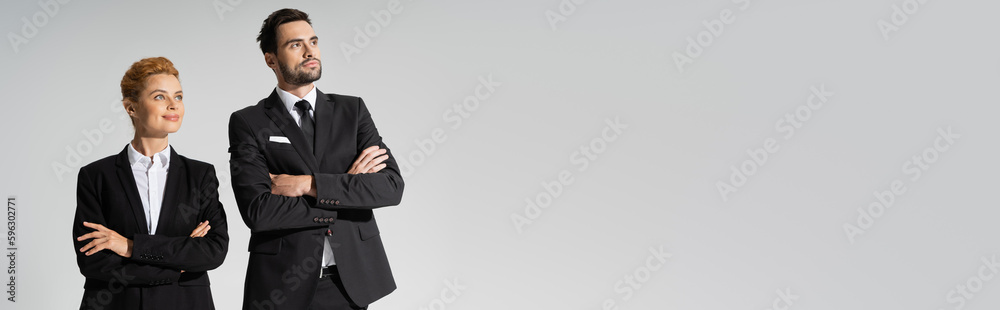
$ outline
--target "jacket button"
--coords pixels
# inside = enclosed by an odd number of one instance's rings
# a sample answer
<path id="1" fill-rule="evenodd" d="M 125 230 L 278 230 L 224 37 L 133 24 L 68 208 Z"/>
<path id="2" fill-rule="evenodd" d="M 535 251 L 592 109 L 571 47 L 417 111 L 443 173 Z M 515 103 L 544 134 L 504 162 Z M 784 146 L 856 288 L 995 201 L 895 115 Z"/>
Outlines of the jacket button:
<path id="1" fill-rule="evenodd" d="M 339 200 L 335 200 L 337 201 L 334 201 L 335 206 L 336 205 L 340 205 L 340 201 Z"/>
<path id="2" fill-rule="evenodd" d="M 314 217 L 313 221 L 315 222 L 319 222 L 319 218 L 318 217 Z"/>

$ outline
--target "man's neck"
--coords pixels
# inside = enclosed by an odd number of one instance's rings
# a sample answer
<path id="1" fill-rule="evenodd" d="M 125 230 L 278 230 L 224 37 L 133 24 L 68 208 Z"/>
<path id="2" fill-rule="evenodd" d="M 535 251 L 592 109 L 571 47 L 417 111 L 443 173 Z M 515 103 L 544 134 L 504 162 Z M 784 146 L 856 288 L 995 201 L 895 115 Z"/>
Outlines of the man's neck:
<path id="1" fill-rule="evenodd" d="M 281 89 L 298 97 L 299 98 L 303 98 L 313 89 L 314 85 L 313 83 L 302 85 L 293 85 L 289 84 L 279 81 L 278 86 Z"/>

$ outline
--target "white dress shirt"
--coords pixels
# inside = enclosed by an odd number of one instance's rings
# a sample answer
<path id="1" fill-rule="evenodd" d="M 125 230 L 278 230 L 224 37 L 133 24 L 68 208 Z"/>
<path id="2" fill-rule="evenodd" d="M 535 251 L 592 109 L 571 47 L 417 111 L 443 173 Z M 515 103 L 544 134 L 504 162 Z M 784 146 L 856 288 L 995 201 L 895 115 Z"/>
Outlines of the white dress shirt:
<path id="1" fill-rule="evenodd" d="M 169 145 L 162 150 L 151 157 L 147 157 L 138 151 L 129 142 L 128 147 L 128 156 L 131 168 L 143 207 L 148 230 L 150 235 L 154 235 L 156 231 L 163 200 L 164 191 L 166 183 L 170 160 L 170 147 Z"/>
<path id="2" fill-rule="evenodd" d="M 287 110 L 295 121 L 297 125 L 301 127 L 301 122 L 300 111 L 294 104 L 301 100 L 307 100 L 313 108 L 309 112 L 309 116 L 313 118 L 315 124 L 314 112 L 316 108 L 315 104 L 317 95 L 316 87 L 314 85 L 311 90 L 302 99 L 292 94 L 277 87 L 275 88 L 278 95 Z M 324 239 L 323 264 L 322 266 L 331 266 L 335 264 L 334 254 L 328 239 Z"/>
<path id="3" fill-rule="evenodd" d="M 282 102 L 295 121 L 297 125 L 301 127 L 300 111 L 294 104 L 301 100 L 305 100 L 311 104 L 312 108 L 309 112 L 309 115 L 315 120 L 314 116 L 316 96 L 317 97 L 316 87 L 314 86 L 302 99 L 292 94 L 277 87 L 275 88 Z"/>

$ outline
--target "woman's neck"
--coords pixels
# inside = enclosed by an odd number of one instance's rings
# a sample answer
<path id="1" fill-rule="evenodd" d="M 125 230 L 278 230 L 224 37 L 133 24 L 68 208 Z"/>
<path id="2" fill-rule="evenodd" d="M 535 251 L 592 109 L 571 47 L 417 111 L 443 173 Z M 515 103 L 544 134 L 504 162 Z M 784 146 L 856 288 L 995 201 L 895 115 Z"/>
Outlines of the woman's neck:
<path id="1" fill-rule="evenodd" d="M 168 144 L 168 140 L 166 135 L 159 137 L 155 137 L 141 136 L 138 132 L 136 134 L 131 142 L 132 147 L 145 156 L 150 157 L 166 148 Z"/>

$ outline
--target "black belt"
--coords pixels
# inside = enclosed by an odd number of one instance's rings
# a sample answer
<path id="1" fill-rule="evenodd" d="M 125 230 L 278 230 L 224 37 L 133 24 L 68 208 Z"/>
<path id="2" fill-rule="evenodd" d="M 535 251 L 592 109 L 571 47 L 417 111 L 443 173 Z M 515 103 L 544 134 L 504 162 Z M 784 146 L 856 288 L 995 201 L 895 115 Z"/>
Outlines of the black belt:
<path id="1" fill-rule="evenodd" d="M 338 275 L 338 271 L 336 265 L 330 265 L 332 266 L 327 266 L 321 267 L 321 273 L 320 278 L 328 277 L 331 276 Z"/>

